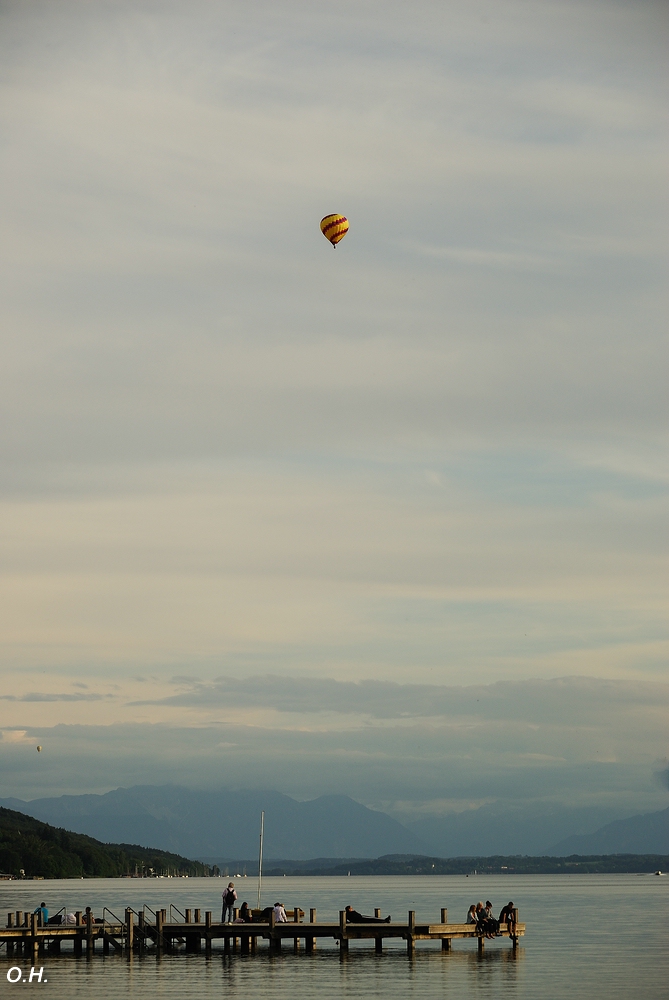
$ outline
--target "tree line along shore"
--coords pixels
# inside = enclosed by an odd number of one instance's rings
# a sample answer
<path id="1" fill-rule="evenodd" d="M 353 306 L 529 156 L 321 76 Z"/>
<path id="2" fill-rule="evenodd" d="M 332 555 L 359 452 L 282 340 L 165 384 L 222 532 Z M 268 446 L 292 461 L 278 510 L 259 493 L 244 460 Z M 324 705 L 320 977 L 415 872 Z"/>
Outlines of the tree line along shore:
<path id="1" fill-rule="evenodd" d="M 177 875 L 200 876 L 216 874 L 209 866 L 162 850 L 124 844 L 105 844 L 90 837 L 54 827 L 21 813 L 0 807 L 0 874 L 17 878 L 71 878 Z"/>
<path id="2" fill-rule="evenodd" d="M 0 877 L 25 878 L 84 878 L 173 875 L 178 876 L 217 876 L 222 872 L 217 865 L 210 865 L 161 850 L 126 844 L 107 844 L 85 835 L 54 827 L 19 812 L 0 807 Z M 269 876 L 425 875 L 534 874 L 651 873 L 669 870 L 669 855 L 614 854 L 616 855 L 555 857 L 509 856 L 440 858 L 415 855 L 389 855 L 374 859 L 322 859 L 318 861 L 296 861 L 268 862 L 264 873 Z M 237 871 L 247 868 L 250 875 L 257 874 L 257 861 L 230 861 L 228 867 Z"/>

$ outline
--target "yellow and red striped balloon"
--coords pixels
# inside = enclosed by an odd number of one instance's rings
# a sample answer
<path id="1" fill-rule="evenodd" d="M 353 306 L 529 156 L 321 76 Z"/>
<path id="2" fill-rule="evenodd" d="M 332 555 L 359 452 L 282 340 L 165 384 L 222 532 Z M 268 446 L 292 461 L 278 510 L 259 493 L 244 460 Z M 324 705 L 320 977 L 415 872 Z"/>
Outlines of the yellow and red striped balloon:
<path id="1" fill-rule="evenodd" d="M 343 215 L 335 213 L 326 216 L 321 220 L 320 227 L 323 234 L 331 243 L 335 247 L 338 242 L 345 236 L 349 228 L 348 220 Z"/>

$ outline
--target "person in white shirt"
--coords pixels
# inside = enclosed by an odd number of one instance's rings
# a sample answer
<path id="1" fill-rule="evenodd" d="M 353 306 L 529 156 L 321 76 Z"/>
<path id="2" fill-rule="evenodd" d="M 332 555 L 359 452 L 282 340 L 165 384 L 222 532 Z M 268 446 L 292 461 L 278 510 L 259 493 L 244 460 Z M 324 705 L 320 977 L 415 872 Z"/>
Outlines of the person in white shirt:
<path id="1" fill-rule="evenodd" d="M 287 917 L 286 912 L 282 903 L 276 902 L 273 909 L 274 913 L 275 923 L 283 922 L 287 922 Z"/>

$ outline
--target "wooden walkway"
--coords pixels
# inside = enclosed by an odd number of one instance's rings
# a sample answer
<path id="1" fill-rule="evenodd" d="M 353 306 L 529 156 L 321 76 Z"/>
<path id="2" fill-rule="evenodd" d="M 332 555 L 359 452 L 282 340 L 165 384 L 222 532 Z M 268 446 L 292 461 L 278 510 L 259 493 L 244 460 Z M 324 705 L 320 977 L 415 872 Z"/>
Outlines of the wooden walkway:
<path id="1" fill-rule="evenodd" d="M 213 921 L 211 912 L 201 913 L 200 909 L 180 911 L 173 905 L 168 909 L 154 911 L 148 906 L 138 913 L 131 908 L 126 908 L 123 921 L 105 907 L 103 919 L 95 921 L 90 913 L 76 912 L 74 924 L 56 924 L 40 925 L 38 914 L 9 913 L 6 928 L 0 928 L 0 946 L 4 945 L 7 958 L 30 957 L 35 965 L 40 955 L 60 954 L 62 942 L 72 943 L 72 953 L 76 956 L 95 954 L 97 944 L 104 954 L 119 953 L 175 951 L 185 945 L 185 951 L 211 953 L 213 941 L 223 941 L 224 952 L 256 953 L 258 940 L 267 942 L 270 951 L 279 952 L 287 944 L 297 953 L 303 947 L 307 954 L 314 952 L 319 937 L 337 941 L 341 953 L 346 953 L 351 940 L 367 940 L 374 942 L 376 953 L 382 953 L 385 939 L 405 939 L 408 953 L 413 954 L 417 941 L 441 941 L 442 951 L 449 951 L 455 939 L 477 939 L 479 952 L 485 948 L 485 938 L 477 933 L 475 924 L 449 923 L 447 909 L 442 909 L 439 923 L 416 922 L 415 911 L 409 911 L 407 922 L 346 923 L 346 911 L 340 911 L 338 923 L 318 923 L 316 909 L 311 909 L 308 922 L 304 921 L 305 911 L 298 908 L 288 912 L 289 922 L 275 923 L 272 913 L 268 922 L 226 924 Z M 519 911 L 515 910 L 515 923 L 500 927 L 501 936 L 509 938 L 515 950 L 527 926 L 517 920 Z M 174 910 L 182 919 L 174 919 Z"/>

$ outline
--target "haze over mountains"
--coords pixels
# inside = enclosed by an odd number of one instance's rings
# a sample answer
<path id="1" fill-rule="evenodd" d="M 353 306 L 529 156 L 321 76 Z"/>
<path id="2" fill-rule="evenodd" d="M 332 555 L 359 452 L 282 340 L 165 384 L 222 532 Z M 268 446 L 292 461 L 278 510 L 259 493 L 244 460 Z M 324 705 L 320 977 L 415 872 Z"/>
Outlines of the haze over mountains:
<path id="1" fill-rule="evenodd" d="M 367 857 L 393 853 L 419 853 L 426 848 L 419 838 L 389 816 L 368 809 L 346 796 L 325 796 L 301 803 L 281 793 L 256 791 L 212 792 L 173 786 L 136 786 L 129 789 L 118 789 L 103 795 L 68 796 L 24 802 L 17 799 L 2 800 L 0 804 L 26 813 L 51 824 L 82 832 L 104 841 L 131 842 L 181 853 L 183 848 L 190 857 L 225 858 L 253 858 L 258 852 L 260 811 L 265 810 L 265 857 L 295 859 L 321 856 L 336 857 Z"/>
<path id="2" fill-rule="evenodd" d="M 0 806 L 20 811 L 43 821 L 109 842 L 135 843 L 207 860 L 254 858 L 257 854 L 260 810 L 265 810 L 265 858 L 287 859 L 377 857 L 388 854 L 430 854 L 443 857 L 507 854 L 551 855 L 625 853 L 669 853 L 669 809 L 615 821 L 601 826 L 602 810 L 558 809 L 543 812 L 487 806 L 440 818 L 424 818 L 406 827 L 382 812 L 371 810 L 345 795 L 330 795 L 300 802 L 276 791 L 206 791 L 168 785 L 120 788 L 102 795 L 66 796 L 25 801 L 15 798 L 0 800 Z"/>
<path id="3" fill-rule="evenodd" d="M 661 811 L 631 817 L 627 819 L 615 821 L 589 835 L 577 835 L 569 837 L 554 845 L 553 854 L 573 854 L 645 853 L 648 847 L 649 852 L 661 854 L 669 853 L 669 808 Z"/>

